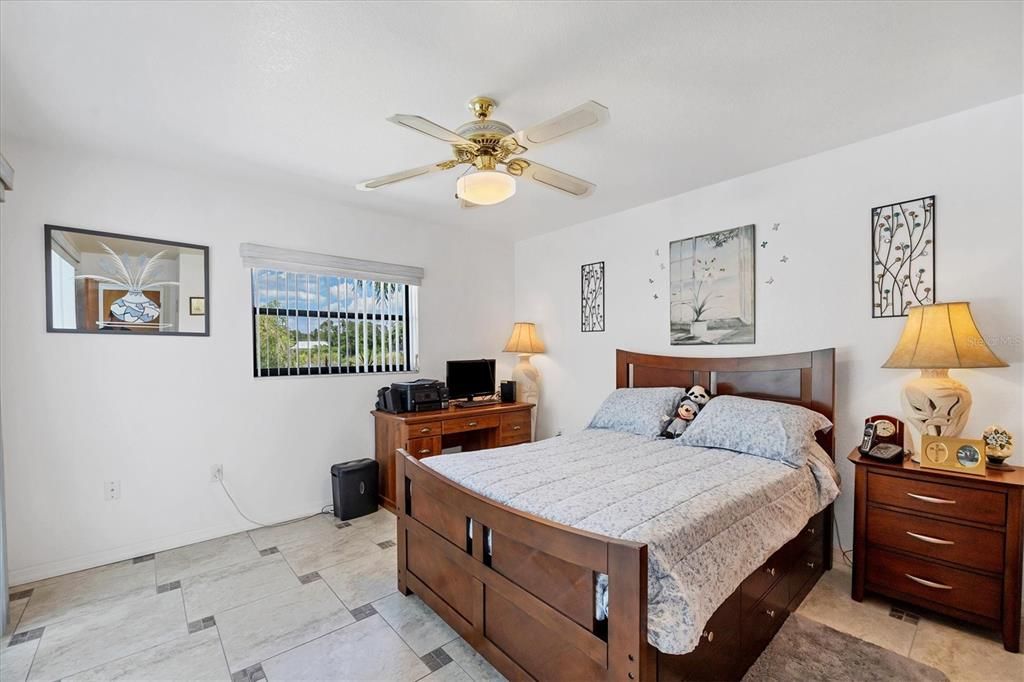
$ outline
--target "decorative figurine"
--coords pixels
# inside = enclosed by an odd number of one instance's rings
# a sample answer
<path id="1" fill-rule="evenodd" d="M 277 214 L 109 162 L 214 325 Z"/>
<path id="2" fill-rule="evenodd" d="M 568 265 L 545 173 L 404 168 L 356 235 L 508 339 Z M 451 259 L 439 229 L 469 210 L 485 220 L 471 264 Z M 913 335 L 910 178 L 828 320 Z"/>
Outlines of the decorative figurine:
<path id="1" fill-rule="evenodd" d="M 998 425 L 991 425 L 983 432 L 983 439 L 986 445 L 986 456 L 989 467 L 996 468 L 1006 468 L 1005 460 L 1009 458 L 1012 454 L 1014 447 L 1012 434 L 1004 428 Z"/>

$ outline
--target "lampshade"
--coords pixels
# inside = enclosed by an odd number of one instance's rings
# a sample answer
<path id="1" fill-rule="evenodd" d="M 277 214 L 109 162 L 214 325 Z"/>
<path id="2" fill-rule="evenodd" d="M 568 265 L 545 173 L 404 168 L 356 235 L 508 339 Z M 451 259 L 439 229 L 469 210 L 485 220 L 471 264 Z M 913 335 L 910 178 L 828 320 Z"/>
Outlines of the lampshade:
<path id="1" fill-rule="evenodd" d="M 895 348 L 883 367 L 888 368 L 943 369 L 966 368 L 1002 367 L 1008 366 L 991 351 L 974 321 L 967 302 L 955 302 L 919 306 L 910 308 L 903 332 Z"/>
<path id="2" fill-rule="evenodd" d="M 492 205 L 502 202 L 514 195 L 516 191 L 516 183 L 514 177 L 503 172 L 492 170 L 483 170 L 461 176 L 457 181 L 457 194 L 459 198 L 476 205 Z"/>
<path id="3" fill-rule="evenodd" d="M 537 335 L 535 324 L 528 322 L 516 322 L 510 337 L 504 348 L 504 352 L 523 353 L 541 353 L 545 352 L 545 347 Z"/>

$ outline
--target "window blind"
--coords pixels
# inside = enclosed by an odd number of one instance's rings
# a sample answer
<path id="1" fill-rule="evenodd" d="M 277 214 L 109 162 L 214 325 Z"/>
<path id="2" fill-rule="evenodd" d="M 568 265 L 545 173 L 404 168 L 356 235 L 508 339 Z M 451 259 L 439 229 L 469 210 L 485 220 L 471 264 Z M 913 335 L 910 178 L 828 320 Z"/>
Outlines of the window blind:
<path id="1" fill-rule="evenodd" d="M 423 268 L 350 258 L 273 247 L 250 243 L 243 243 L 240 247 L 243 264 L 246 268 L 274 270 L 297 273 L 331 275 L 353 279 L 405 284 L 420 287 L 424 274 Z"/>
<path id="2" fill-rule="evenodd" d="M 417 286 L 406 282 L 364 278 L 349 275 L 291 271 L 257 266 L 252 271 L 252 287 L 254 338 L 254 376 L 280 376 L 415 371 L 418 363 L 417 308 Z"/>

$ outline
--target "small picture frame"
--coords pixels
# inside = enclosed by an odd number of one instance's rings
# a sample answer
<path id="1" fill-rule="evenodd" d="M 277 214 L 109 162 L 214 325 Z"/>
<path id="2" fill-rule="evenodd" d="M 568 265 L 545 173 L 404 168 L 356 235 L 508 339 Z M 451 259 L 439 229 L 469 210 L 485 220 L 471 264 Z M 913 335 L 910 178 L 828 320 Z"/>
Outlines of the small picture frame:
<path id="1" fill-rule="evenodd" d="M 987 476 L 985 455 L 986 445 L 984 441 L 979 439 L 964 439 L 923 435 L 921 445 L 922 449 L 921 464 L 923 468 L 941 469 L 981 476 Z"/>
<path id="2" fill-rule="evenodd" d="M 189 307 L 190 315 L 195 316 L 205 316 L 206 312 L 206 301 L 205 297 L 189 297 Z"/>

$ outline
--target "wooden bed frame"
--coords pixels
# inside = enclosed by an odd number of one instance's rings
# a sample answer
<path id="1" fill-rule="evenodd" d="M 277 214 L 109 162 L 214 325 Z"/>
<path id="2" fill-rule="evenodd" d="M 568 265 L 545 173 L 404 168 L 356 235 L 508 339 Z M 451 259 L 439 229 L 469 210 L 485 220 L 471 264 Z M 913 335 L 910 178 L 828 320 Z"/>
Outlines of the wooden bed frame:
<path id="1" fill-rule="evenodd" d="M 800 534 L 754 571 L 712 616 L 695 651 L 685 655 L 665 655 L 647 642 L 647 545 L 577 530 L 509 507 L 472 492 L 428 468 L 401 449 L 396 465 L 398 501 L 398 588 L 404 594 L 415 593 L 509 679 L 655 681 L 690 679 L 739 680 L 832 561 L 832 507 L 814 517 Z M 715 394 L 741 395 L 801 404 L 832 419 L 834 406 L 834 349 L 792 354 L 737 358 L 688 358 L 640 354 L 619 350 L 616 355 L 616 387 L 705 386 Z M 609 619 L 597 622 L 593 614 L 596 574 L 609 575 Z M 819 443 L 834 458 L 833 435 L 819 434 Z"/>

